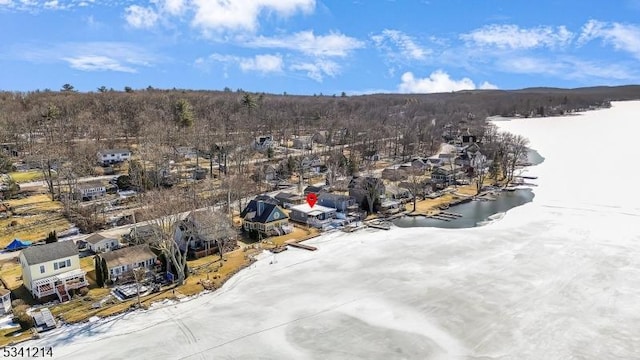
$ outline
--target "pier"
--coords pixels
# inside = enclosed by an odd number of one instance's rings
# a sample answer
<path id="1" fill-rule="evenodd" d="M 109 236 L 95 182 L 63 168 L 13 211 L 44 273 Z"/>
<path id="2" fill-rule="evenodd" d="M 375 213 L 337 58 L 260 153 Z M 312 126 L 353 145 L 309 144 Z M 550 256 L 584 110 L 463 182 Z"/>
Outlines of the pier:
<path id="1" fill-rule="evenodd" d="M 290 246 L 297 248 L 298 248 L 311 251 L 316 251 L 317 249 L 317 247 L 303 244 L 299 243 L 292 242 L 288 242 L 287 245 Z"/>

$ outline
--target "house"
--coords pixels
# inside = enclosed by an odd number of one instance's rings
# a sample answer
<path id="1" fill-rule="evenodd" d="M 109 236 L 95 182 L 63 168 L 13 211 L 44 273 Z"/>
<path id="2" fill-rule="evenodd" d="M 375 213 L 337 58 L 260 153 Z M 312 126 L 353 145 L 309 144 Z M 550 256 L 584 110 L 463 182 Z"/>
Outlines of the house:
<path id="1" fill-rule="evenodd" d="M 147 244 L 131 246 L 96 255 L 95 263 L 100 265 L 96 270 L 102 271 L 103 279 L 108 279 L 114 282 L 123 282 L 133 278 L 133 269 L 141 267 L 145 268 L 149 270 L 153 270 L 158 259 L 156 254 L 152 251 Z"/>
<path id="2" fill-rule="evenodd" d="M 12 307 L 11 304 L 11 291 L 5 288 L 0 288 L 0 315 L 3 315 L 11 312 Z"/>
<path id="3" fill-rule="evenodd" d="M 214 214 L 209 210 L 191 211 L 176 227 L 174 235 L 174 239 L 182 252 L 188 252 L 189 258 L 198 258 L 216 253 L 220 251 L 224 252 L 232 250 L 236 244 L 236 237 L 237 233 L 230 220 L 224 221 L 218 218 L 214 218 Z"/>
<path id="4" fill-rule="evenodd" d="M 317 197 L 318 197 L 317 205 L 318 204 L 325 207 L 332 208 L 336 209 L 337 212 L 346 213 L 350 211 L 355 211 L 359 208 L 355 198 L 347 195 L 337 194 L 325 192 L 320 192 Z"/>
<path id="5" fill-rule="evenodd" d="M 305 194 L 303 195 L 308 195 L 309 193 L 313 193 L 317 194 L 321 192 L 321 191 L 325 191 L 325 188 L 321 186 L 317 186 L 311 185 L 305 188 L 303 192 Z"/>
<path id="6" fill-rule="evenodd" d="M 319 130 L 314 133 L 312 137 L 312 141 L 318 144 L 326 144 L 328 139 L 329 133 L 329 131 L 325 130 Z"/>
<path id="7" fill-rule="evenodd" d="M 126 161 L 131 159 L 132 154 L 130 150 L 126 149 L 107 149 L 97 152 L 98 161 L 101 165 L 105 166 Z"/>
<path id="8" fill-rule="evenodd" d="M 382 179 L 393 181 L 399 181 L 406 180 L 408 176 L 407 172 L 405 168 L 399 165 L 394 165 L 383 169 L 383 170 L 381 175 Z"/>
<path id="9" fill-rule="evenodd" d="M 119 241 L 116 239 L 103 236 L 97 233 L 95 233 L 85 239 L 88 248 L 95 253 L 104 252 L 117 249 L 119 246 Z"/>
<path id="10" fill-rule="evenodd" d="M 75 190 L 75 198 L 85 200 L 94 200 L 98 198 L 102 197 L 106 195 L 106 187 L 100 182 L 95 181 L 91 182 L 81 183 L 77 184 Z"/>
<path id="11" fill-rule="evenodd" d="M 302 204 L 291 207 L 291 211 L 290 216 L 292 221 L 294 221 L 318 228 L 323 228 L 331 223 L 336 217 L 336 209 L 323 206 L 317 204 L 312 207 L 307 204 Z"/>
<path id="12" fill-rule="evenodd" d="M 406 202 L 413 198 L 412 194 L 408 189 L 393 185 L 387 185 L 385 191 L 385 198 L 390 200 L 394 200 L 402 202 Z"/>
<path id="13" fill-rule="evenodd" d="M 289 225 L 289 217 L 282 208 L 270 201 L 252 199 L 241 213 L 242 223 L 243 230 L 256 233 L 261 236 L 283 235 L 292 231 Z"/>
<path id="14" fill-rule="evenodd" d="M 312 148 L 313 140 L 312 136 L 299 136 L 293 139 L 293 148 L 305 150 L 311 150 Z"/>
<path id="15" fill-rule="evenodd" d="M 253 144 L 253 148 L 258 151 L 265 151 L 274 146 L 274 143 L 273 138 L 270 134 L 265 136 L 260 136 L 255 138 Z"/>
<path id="16" fill-rule="evenodd" d="M 279 205 L 286 209 L 292 206 L 296 205 L 303 204 L 306 200 L 304 196 L 292 193 L 286 192 L 281 192 L 274 196 L 277 201 Z"/>
<path id="17" fill-rule="evenodd" d="M 192 147 L 188 147 L 184 146 L 185 147 L 176 147 L 175 150 L 176 154 L 180 157 L 187 159 L 196 159 L 197 155 L 198 154 L 196 149 Z"/>
<path id="18" fill-rule="evenodd" d="M 147 224 L 140 226 L 136 225 L 130 230 L 129 234 L 124 235 L 123 237 L 126 242 L 135 243 L 146 243 L 154 240 L 155 236 L 156 238 L 161 231 L 158 225 L 154 224 Z"/>
<path id="19" fill-rule="evenodd" d="M 393 200 L 385 200 L 381 202 L 379 211 L 384 215 L 393 215 L 405 210 L 404 206 L 399 201 Z"/>
<path id="20" fill-rule="evenodd" d="M 86 278 L 86 273 L 80 267 L 80 263 L 78 249 L 73 241 L 60 241 L 52 243 L 38 246 L 34 246 L 24 249 L 20 255 L 20 261 L 24 286 L 30 291 L 34 298 L 38 299 L 55 294 L 61 302 L 70 300 L 69 290 L 77 289 L 88 285 Z"/>
<path id="21" fill-rule="evenodd" d="M 464 175 L 464 173 L 461 166 L 454 164 L 447 164 L 433 169 L 431 174 L 431 178 L 433 182 L 440 183 L 452 183 L 456 180 L 461 179 Z"/>

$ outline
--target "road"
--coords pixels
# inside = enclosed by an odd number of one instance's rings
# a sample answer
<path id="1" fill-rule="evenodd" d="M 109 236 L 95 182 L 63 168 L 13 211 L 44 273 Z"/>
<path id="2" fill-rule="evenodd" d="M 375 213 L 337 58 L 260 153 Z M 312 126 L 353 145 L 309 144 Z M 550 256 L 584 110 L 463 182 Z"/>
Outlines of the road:
<path id="1" fill-rule="evenodd" d="M 116 176 L 117 175 L 105 175 L 103 176 L 85 177 L 77 179 L 78 183 L 84 183 L 88 182 L 97 181 L 108 180 Z M 46 182 L 44 181 L 33 181 L 35 182 L 31 182 L 19 183 L 21 189 L 39 187 L 46 187 Z"/>

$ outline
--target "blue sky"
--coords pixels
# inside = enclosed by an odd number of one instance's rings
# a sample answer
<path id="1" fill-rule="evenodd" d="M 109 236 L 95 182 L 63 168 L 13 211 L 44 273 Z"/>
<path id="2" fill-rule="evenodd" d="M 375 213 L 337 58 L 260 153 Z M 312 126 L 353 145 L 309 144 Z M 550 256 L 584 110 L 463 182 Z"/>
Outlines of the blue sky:
<path id="1" fill-rule="evenodd" d="M 300 94 L 357 94 L 383 92 L 423 93 L 485 88 L 513 89 L 536 86 L 573 87 L 640 83 L 640 0 L 599 1 L 593 0 L 290 0 L 45 0 L 0 0 L 0 89 L 23 91 L 48 88 L 56 90 L 68 82 L 81 91 L 93 91 L 100 86 L 121 90 L 126 86 L 138 88 L 239 89 L 259 92 Z"/>

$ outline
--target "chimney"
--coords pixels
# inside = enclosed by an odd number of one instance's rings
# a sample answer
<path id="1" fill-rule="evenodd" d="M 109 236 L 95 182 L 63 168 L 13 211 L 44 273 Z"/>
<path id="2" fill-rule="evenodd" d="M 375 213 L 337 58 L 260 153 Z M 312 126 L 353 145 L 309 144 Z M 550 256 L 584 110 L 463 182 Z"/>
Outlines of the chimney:
<path id="1" fill-rule="evenodd" d="M 264 210 L 264 202 L 262 201 L 257 201 L 257 216 L 261 216 L 261 215 Z"/>

